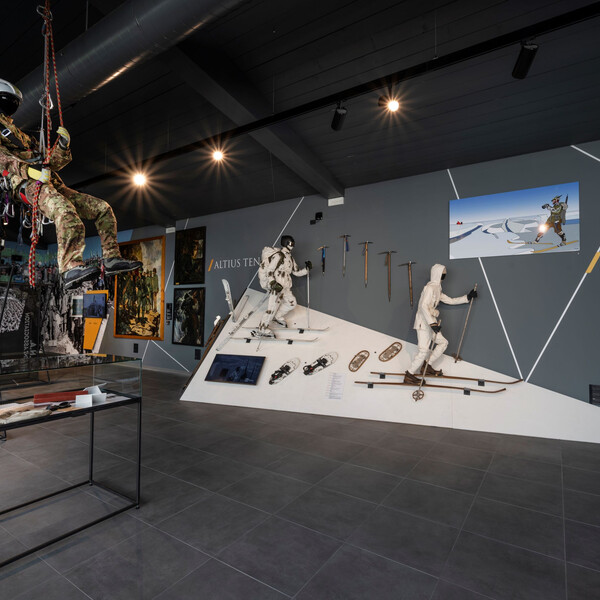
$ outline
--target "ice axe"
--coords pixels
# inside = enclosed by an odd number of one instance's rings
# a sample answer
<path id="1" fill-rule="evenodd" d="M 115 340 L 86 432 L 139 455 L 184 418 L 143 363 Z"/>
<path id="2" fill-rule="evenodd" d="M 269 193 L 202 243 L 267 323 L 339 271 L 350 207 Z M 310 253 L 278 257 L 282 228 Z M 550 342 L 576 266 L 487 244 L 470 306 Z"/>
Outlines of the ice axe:
<path id="1" fill-rule="evenodd" d="M 413 296 L 412 273 L 412 265 L 417 263 L 413 261 L 408 261 L 407 263 L 403 263 L 397 266 L 407 266 L 408 268 L 409 291 L 410 303 L 411 308 L 413 305 Z"/>
<path id="2" fill-rule="evenodd" d="M 385 254 L 386 256 L 385 263 L 387 267 L 388 273 L 388 301 L 391 302 L 391 254 L 394 253 L 398 253 L 395 251 L 388 251 L 379 253 L 381 256 L 381 254 Z"/>
<path id="3" fill-rule="evenodd" d="M 321 252 L 321 256 L 322 270 L 322 274 L 324 277 L 325 271 L 326 252 L 326 248 L 328 248 L 329 247 L 325 245 L 322 246 L 317 249 L 322 251 Z"/>
<path id="4" fill-rule="evenodd" d="M 474 298 L 471 298 L 470 303 L 469 301 L 469 306 L 465 321 L 461 335 L 459 343 L 458 348 L 455 354 L 452 354 L 455 363 L 463 359 L 460 356 L 460 349 L 461 349 L 465 333 L 471 310 Z M 472 290 L 477 291 L 477 282 Z"/>
<path id="5" fill-rule="evenodd" d="M 346 254 L 349 250 L 348 238 L 350 237 L 350 234 L 344 234 L 340 236 L 339 237 L 343 239 L 343 270 L 342 268 L 343 277 L 345 277 L 346 267 Z"/>
<path id="6" fill-rule="evenodd" d="M 360 245 L 364 245 L 364 249 L 363 252 L 365 257 L 364 264 L 364 275 L 365 287 L 367 287 L 368 281 L 368 245 L 372 243 L 374 243 L 370 241 L 365 241 L 358 244 Z"/>

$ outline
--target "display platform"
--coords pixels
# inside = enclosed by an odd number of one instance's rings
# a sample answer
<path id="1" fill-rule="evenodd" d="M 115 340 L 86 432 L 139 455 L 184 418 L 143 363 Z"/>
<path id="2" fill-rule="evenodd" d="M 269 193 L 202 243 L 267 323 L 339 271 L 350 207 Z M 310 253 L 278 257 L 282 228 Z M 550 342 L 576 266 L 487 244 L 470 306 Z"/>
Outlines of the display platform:
<path id="1" fill-rule="evenodd" d="M 423 388 L 424 396 L 418 402 L 411 397 L 416 387 L 389 385 L 374 385 L 372 389 L 355 381 L 382 381 L 373 372 L 404 373 L 417 349 L 413 344 L 313 310 L 309 311 L 311 331 L 298 331 L 307 325 L 306 307 L 298 306 L 286 316 L 290 329 L 277 332 L 278 337 L 292 339 L 294 343 L 235 339 L 224 342 L 235 324 L 228 322 L 186 389 L 180 400 L 386 421 L 600 443 L 600 412 L 597 407 L 567 396 L 527 383 L 478 385 L 477 380 L 484 379 L 511 382 L 518 378 L 518 373 L 500 373 L 463 361 L 455 363 L 453 358 L 446 356 L 435 366 L 448 375 L 476 378 L 476 381 L 428 380 L 436 385 L 454 385 L 460 389 Z M 217 353 L 244 356 L 261 356 L 265 359 L 255 385 L 239 385 L 205 380 Z M 329 353 L 338 354 L 335 363 L 310 376 L 304 375 L 303 368 Z M 269 384 L 271 374 L 293 358 L 299 359 L 300 367 L 276 384 Z M 396 341 L 402 342 L 402 350 L 387 362 L 379 360 L 379 354 Z M 357 372 L 350 372 L 348 365 L 360 350 L 367 350 L 370 355 Z M 250 298 L 244 310 L 245 315 L 259 304 L 263 297 L 261 292 L 247 290 Z M 257 325 L 260 318 L 260 309 L 243 326 Z M 251 329 L 240 328 L 235 334 L 236 338 L 249 337 Z M 506 387 L 501 393 L 483 393 L 476 390 L 494 390 Z M 387 377 L 386 382 L 403 381 L 400 377 Z M 473 390 L 468 396 L 464 391 L 465 386 Z"/>

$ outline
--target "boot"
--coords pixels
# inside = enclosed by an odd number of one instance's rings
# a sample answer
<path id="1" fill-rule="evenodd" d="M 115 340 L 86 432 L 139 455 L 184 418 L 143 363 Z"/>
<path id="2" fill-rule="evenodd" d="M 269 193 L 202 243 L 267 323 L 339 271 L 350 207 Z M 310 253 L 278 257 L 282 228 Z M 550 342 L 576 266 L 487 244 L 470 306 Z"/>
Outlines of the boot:
<path id="1" fill-rule="evenodd" d="M 99 276 L 100 271 L 96 265 L 80 265 L 66 271 L 62 275 L 65 290 L 68 289 L 85 281 L 93 279 Z"/>
<path id="2" fill-rule="evenodd" d="M 119 257 L 114 257 L 112 258 L 104 259 L 103 264 L 104 262 L 105 273 L 108 275 L 112 275 L 123 272 L 133 271 L 139 269 L 143 266 L 143 263 L 139 261 L 129 260 Z"/>
<path id="3" fill-rule="evenodd" d="M 274 317 L 272 320 L 272 321 L 281 327 L 286 328 L 288 328 L 288 325 L 284 318 L 278 318 Z"/>
<path id="4" fill-rule="evenodd" d="M 417 385 L 417 386 L 421 384 L 421 377 L 411 373 L 407 370 L 408 371 L 405 371 L 404 379 L 404 383 L 405 383 L 413 385 Z M 425 381 L 423 381 L 423 384 L 425 384 Z"/>
<path id="5" fill-rule="evenodd" d="M 273 331 L 267 328 L 259 328 L 251 330 L 251 336 L 257 338 L 263 338 L 270 339 L 275 338 L 275 335 Z"/>
<path id="6" fill-rule="evenodd" d="M 428 363 L 426 371 L 424 374 L 425 366 L 423 364 L 420 370 L 420 374 L 423 375 L 423 374 L 433 376 L 439 377 L 443 375 L 443 373 L 441 369 L 437 370 L 434 368 L 429 364 Z"/>

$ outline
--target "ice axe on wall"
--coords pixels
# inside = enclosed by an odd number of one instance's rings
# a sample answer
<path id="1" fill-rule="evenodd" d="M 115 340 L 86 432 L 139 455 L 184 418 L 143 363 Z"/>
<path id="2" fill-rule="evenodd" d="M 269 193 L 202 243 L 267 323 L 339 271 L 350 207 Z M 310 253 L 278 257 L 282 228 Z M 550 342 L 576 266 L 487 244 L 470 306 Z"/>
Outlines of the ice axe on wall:
<path id="1" fill-rule="evenodd" d="M 392 253 L 396 253 L 396 251 L 388 251 L 379 253 L 381 256 L 381 254 L 385 254 L 386 255 L 385 264 L 387 266 L 388 274 L 388 301 L 391 302 L 391 255 Z"/>
<path id="2" fill-rule="evenodd" d="M 455 359 L 454 361 L 455 363 L 462 359 L 460 352 L 462 345 L 466 329 L 470 314 L 474 298 L 471 298 L 468 310 L 463 328 L 460 339 L 457 351 L 451 356 Z M 477 291 L 477 282 L 472 290 Z"/>
<path id="3" fill-rule="evenodd" d="M 368 281 L 368 245 L 373 242 L 369 241 L 365 241 L 358 244 L 364 246 L 363 253 L 365 258 L 364 261 L 364 275 L 365 287 L 367 287 Z"/>
<path id="4" fill-rule="evenodd" d="M 408 261 L 407 263 L 403 263 L 397 266 L 407 266 L 408 268 L 409 291 L 410 303 L 411 308 L 413 305 L 413 296 L 412 273 L 412 265 L 416 264 L 416 262 L 412 261 Z"/>
<path id="5" fill-rule="evenodd" d="M 328 248 L 328 246 L 324 245 L 318 248 L 321 252 L 322 275 L 324 276 L 325 272 L 326 252 L 326 248 Z"/>
<path id="6" fill-rule="evenodd" d="M 340 236 L 339 237 L 343 239 L 343 267 L 342 269 L 343 277 L 345 277 L 346 267 L 346 254 L 349 250 L 348 238 L 350 237 L 350 234 L 344 234 Z"/>

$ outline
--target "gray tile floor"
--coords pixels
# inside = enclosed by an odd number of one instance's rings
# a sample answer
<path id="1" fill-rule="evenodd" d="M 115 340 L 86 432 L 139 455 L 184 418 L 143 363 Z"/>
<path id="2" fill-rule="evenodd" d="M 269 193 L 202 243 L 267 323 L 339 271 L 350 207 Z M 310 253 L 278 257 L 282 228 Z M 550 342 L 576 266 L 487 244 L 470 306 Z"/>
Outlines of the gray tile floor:
<path id="1" fill-rule="evenodd" d="M 600 445 L 213 405 L 177 402 L 185 377 L 148 371 L 144 372 L 143 505 L 104 522 L 0 570 L 0 597 L 18 600 L 134 599 L 273 599 L 324 600 L 341 599 L 474 600 L 478 599 L 573 600 L 600 598 Z M 85 478 L 87 467 L 87 418 L 12 431 L 0 447 L 0 509 Z M 83 488 L 0 518 L 0 560 L 107 511 L 121 502 L 116 496 L 91 488 Z M 134 480 L 135 410 L 124 408 L 97 415 L 96 477 L 118 489 L 131 492 Z"/>

